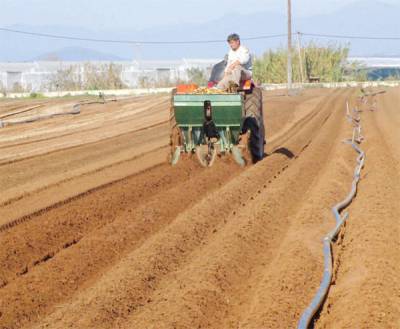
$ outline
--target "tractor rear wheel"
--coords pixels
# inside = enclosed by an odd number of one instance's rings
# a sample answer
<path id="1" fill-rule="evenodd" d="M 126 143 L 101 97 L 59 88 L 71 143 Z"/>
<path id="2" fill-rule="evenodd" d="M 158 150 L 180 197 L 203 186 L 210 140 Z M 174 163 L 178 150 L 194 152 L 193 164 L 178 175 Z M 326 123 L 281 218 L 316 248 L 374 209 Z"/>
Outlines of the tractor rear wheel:
<path id="1" fill-rule="evenodd" d="M 250 130 L 250 137 L 248 141 L 248 146 L 251 156 L 253 163 L 255 163 L 263 159 L 264 155 L 265 133 L 263 117 L 263 108 L 262 91 L 259 87 L 254 87 L 251 94 L 246 95 L 244 106 L 245 110 L 245 117 L 244 121 L 242 125 L 242 133 L 245 134 Z"/>

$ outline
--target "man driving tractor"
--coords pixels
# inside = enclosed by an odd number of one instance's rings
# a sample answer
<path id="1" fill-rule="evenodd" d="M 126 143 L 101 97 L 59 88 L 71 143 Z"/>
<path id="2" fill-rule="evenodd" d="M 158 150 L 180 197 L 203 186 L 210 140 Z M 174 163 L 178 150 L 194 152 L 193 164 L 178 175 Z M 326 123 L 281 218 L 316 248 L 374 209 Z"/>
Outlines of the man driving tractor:
<path id="1" fill-rule="evenodd" d="M 222 80 L 217 84 L 217 89 L 227 90 L 233 83 L 237 88 L 240 84 L 240 81 L 249 80 L 252 78 L 252 58 L 248 49 L 242 45 L 240 39 L 239 35 L 234 33 L 228 36 L 227 40 L 231 49 L 230 50 L 228 55 L 227 64 Z"/>
<path id="2" fill-rule="evenodd" d="M 251 163 L 255 163 L 263 159 L 264 155 L 265 133 L 263 113 L 263 93 L 261 87 L 257 86 L 252 79 L 252 58 L 248 49 L 241 45 L 240 38 L 237 34 L 230 34 L 227 40 L 231 49 L 222 61 L 213 65 L 207 86 L 193 89 L 193 85 L 180 85 L 172 92 L 170 121 L 171 127 L 170 143 L 171 147 L 170 162 L 173 165 L 177 164 L 182 154 L 196 154 L 201 165 L 208 167 L 212 166 L 217 155 L 222 156 L 226 154 L 231 154 L 237 163 L 242 166 Z"/>

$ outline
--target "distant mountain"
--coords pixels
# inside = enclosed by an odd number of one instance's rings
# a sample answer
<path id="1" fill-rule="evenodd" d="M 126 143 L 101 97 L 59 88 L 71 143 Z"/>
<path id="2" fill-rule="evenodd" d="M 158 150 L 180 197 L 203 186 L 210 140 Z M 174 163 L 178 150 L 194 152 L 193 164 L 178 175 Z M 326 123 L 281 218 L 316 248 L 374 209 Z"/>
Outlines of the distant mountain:
<path id="1" fill-rule="evenodd" d="M 108 44 L 40 38 L 0 32 L 0 61 L 22 61 L 34 58 L 41 58 L 43 54 L 53 54 L 55 49 L 69 49 L 86 48 L 85 52 L 73 51 L 67 52 L 66 56 L 75 60 L 93 60 L 101 58 L 125 58 L 130 60 L 153 59 L 208 58 L 220 58 L 227 52 L 227 45 L 223 43 L 218 43 L 186 45 L 172 45 Z M 284 13 L 264 12 L 244 15 L 238 14 L 225 16 L 205 23 L 195 23 L 182 25 L 159 27 L 143 30 L 102 30 L 92 31 L 77 27 L 45 26 L 41 27 L 23 26 L 13 26 L 12 28 L 33 32 L 47 33 L 94 38 L 122 40 L 144 41 L 165 40 L 204 40 L 225 39 L 226 35 L 235 31 L 241 35 L 248 37 L 286 33 L 286 17 Z M 398 16 L 400 9 L 400 4 L 390 5 L 371 0 L 366 0 L 355 4 L 351 4 L 329 15 L 320 15 L 307 17 L 294 15 L 294 31 L 322 34 L 336 34 L 374 36 L 400 36 L 400 27 Z M 351 42 L 351 56 L 389 56 L 400 53 L 400 42 L 396 41 L 340 40 L 319 39 L 314 37 L 304 37 L 305 42 L 312 40 L 324 43 L 342 43 Z M 254 53 L 260 54 L 270 48 L 285 46 L 286 42 L 285 37 L 248 41 L 244 42 Z"/>
<path id="2" fill-rule="evenodd" d="M 389 36 L 400 37 L 400 27 L 398 15 L 400 11 L 400 4 L 388 4 L 377 1 L 363 1 L 348 6 L 330 15 L 321 15 L 309 18 L 304 18 L 295 22 L 297 29 L 303 32 L 310 33 L 362 36 L 374 37 Z M 351 43 L 351 54 L 354 56 L 391 56 L 400 53 L 400 45 L 399 41 L 390 41 L 341 39 L 336 41 Z"/>
<path id="3" fill-rule="evenodd" d="M 108 61 L 118 61 L 122 60 L 122 58 L 114 55 L 101 52 L 93 50 L 87 48 L 75 47 L 69 47 L 61 49 L 56 51 L 43 54 L 36 57 L 32 60 L 49 61 Z"/>

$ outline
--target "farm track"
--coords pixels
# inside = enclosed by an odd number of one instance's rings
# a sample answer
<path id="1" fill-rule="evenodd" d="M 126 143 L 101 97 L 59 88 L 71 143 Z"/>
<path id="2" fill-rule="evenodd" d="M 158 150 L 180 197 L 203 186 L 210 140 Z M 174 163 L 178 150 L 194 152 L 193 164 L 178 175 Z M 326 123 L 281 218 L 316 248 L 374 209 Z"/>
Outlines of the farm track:
<path id="1" fill-rule="evenodd" d="M 355 90 L 311 90 L 290 99 L 266 94 L 267 157 L 255 166 L 240 168 L 229 158 L 219 159 L 211 170 L 202 168 L 190 157 L 173 168 L 166 163 L 168 136 L 168 100 L 165 96 L 125 100 L 104 106 L 96 104 L 84 106 L 81 116 L 73 118 L 58 118 L 32 124 L 36 129 L 24 126 L 6 128 L 5 140 L 0 138 L 0 148 L 13 151 L 13 160 L 0 165 L 2 189 L 0 212 L 3 230 L 0 234 L 0 328 L 293 328 L 318 287 L 324 265 L 320 238 L 333 226 L 329 208 L 347 192 L 354 167 L 354 152 L 340 141 L 352 133 L 344 117 L 345 100 L 356 103 Z M 323 310 L 317 326 L 332 328 L 340 313 L 334 306 L 350 302 L 335 293 L 336 286 L 328 299 L 329 315 Z M 370 129 L 376 131 L 380 112 L 363 114 L 369 124 L 365 134 L 368 140 Z M 357 237 L 358 226 L 349 224 L 345 233 Z M 351 239 L 341 255 L 341 263 L 353 246 Z M 399 261 L 394 253 L 391 259 L 393 277 Z M 358 198 L 352 206 L 357 217 L 356 207 L 364 207 Z M 354 260 L 347 256 L 347 271 L 351 271 Z M 370 210 L 371 222 L 376 223 L 373 204 Z M 366 250 L 365 262 L 375 254 Z M 380 231 L 382 238 L 389 232 L 383 227 Z M 391 321 L 398 321 L 393 307 Z M 378 141 L 371 136 L 371 148 Z M 382 295 L 380 308 L 386 308 Z M 390 232 L 393 239 L 399 230 Z M 378 244 L 378 251 L 386 247 Z M 338 283 L 342 264 L 338 269 Z"/>

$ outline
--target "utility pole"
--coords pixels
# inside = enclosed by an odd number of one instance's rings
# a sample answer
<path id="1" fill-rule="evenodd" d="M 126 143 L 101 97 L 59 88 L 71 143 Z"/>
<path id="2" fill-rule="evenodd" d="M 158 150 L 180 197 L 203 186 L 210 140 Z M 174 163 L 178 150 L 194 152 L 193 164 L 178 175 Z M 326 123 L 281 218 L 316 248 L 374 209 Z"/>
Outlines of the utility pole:
<path id="1" fill-rule="evenodd" d="M 298 50 L 299 60 L 300 72 L 301 78 L 301 82 L 304 83 L 304 70 L 302 54 L 301 36 L 301 33 L 299 32 L 297 32 L 297 42 Z"/>
<path id="2" fill-rule="evenodd" d="M 288 83 L 287 81 L 288 94 L 289 96 L 292 89 L 292 15 L 291 4 L 291 0 L 288 0 L 288 50 L 287 67 Z"/>

